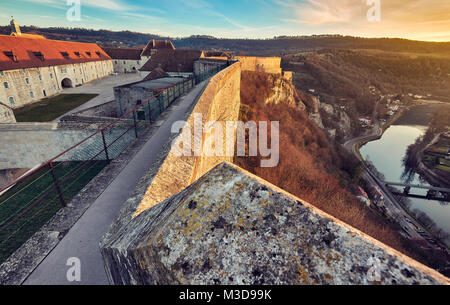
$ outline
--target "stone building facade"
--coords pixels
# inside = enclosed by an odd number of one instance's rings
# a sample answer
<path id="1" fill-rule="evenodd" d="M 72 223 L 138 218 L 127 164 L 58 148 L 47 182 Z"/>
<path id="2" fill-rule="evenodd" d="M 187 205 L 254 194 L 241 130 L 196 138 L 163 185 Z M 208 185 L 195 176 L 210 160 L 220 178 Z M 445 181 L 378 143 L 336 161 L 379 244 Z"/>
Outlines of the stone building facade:
<path id="1" fill-rule="evenodd" d="M 138 82 L 116 87 L 114 89 L 115 99 L 117 106 L 117 113 L 119 117 L 131 111 L 136 107 L 147 102 L 157 94 L 161 94 L 160 102 L 164 104 L 163 110 L 164 108 L 180 95 L 180 92 L 190 89 L 194 86 L 193 80 L 187 80 L 177 77 L 166 77 L 152 80 L 145 80 Z M 185 90 L 180 90 L 182 85 Z M 146 106 L 143 110 L 147 111 Z"/>
<path id="2" fill-rule="evenodd" d="M 153 52 L 150 58 L 144 65 L 140 70 L 144 76 L 148 75 L 152 71 L 157 68 L 161 68 L 163 70 L 171 76 L 189 77 L 194 75 L 194 62 L 200 58 L 203 52 L 199 50 L 163 49 Z"/>
<path id="3" fill-rule="evenodd" d="M 96 44 L 48 40 L 37 35 L 25 35 L 16 30 L 12 36 L 0 35 L 0 102 L 14 109 L 60 93 L 63 89 L 82 85 L 87 82 L 108 76 L 113 72 L 113 64 L 111 58 Z M 18 23 L 14 23 L 15 28 Z"/>
<path id="4" fill-rule="evenodd" d="M 114 72 L 117 73 L 137 73 L 141 67 L 145 64 L 146 58 L 141 57 L 143 50 L 142 48 L 123 48 L 103 47 L 103 49 L 111 58 L 113 62 Z"/>

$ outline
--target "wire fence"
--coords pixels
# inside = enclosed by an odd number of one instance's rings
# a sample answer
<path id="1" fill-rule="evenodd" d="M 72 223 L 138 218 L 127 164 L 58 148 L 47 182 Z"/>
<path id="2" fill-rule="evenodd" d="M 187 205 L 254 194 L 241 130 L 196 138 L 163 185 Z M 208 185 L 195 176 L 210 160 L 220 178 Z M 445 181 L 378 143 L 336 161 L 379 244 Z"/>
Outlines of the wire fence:
<path id="1" fill-rule="evenodd" d="M 66 206 L 98 173 L 117 157 L 138 138 L 142 136 L 164 111 L 179 97 L 190 90 L 196 85 L 224 69 L 228 65 L 223 65 L 190 78 L 185 78 L 182 82 L 163 88 L 158 88 L 153 91 L 153 96 L 116 120 L 101 128 L 91 135 L 72 147 L 56 156 L 12 183 L 0 190 L 0 264 L 4 261 L 58 212 L 61 208 Z"/>

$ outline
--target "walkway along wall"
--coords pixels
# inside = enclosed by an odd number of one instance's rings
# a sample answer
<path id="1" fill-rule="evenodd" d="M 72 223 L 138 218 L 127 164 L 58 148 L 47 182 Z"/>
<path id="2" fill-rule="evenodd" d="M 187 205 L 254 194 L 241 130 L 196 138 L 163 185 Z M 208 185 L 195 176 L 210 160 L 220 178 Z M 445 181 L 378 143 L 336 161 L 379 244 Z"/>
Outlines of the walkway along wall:
<path id="1" fill-rule="evenodd" d="M 225 161 L 232 162 L 234 157 L 215 156 L 211 157 L 204 155 L 204 148 L 201 156 L 178 156 L 178 151 L 176 147 L 180 147 L 181 138 L 178 136 L 177 143 L 171 150 L 151 183 L 141 204 L 136 211 L 136 215 L 147 209 L 152 207 L 184 189 L 217 165 Z M 188 134 L 193 138 L 194 128 L 194 117 L 201 114 L 203 126 L 210 121 L 215 121 L 220 122 L 225 132 L 225 121 L 237 121 L 239 116 L 240 98 L 241 63 L 236 63 L 212 77 L 188 119 L 181 133 L 185 135 Z M 205 141 L 209 136 L 209 134 L 203 134 L 201 146 L 205 146 Z"/>

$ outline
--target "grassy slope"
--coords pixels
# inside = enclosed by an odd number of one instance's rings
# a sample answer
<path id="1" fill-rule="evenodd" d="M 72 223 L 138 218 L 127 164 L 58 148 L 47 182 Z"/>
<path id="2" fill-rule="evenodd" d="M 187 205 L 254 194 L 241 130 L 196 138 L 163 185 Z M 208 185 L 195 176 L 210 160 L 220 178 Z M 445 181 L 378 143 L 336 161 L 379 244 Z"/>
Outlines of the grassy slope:
<path id="1" fill-rule="evenodd" d="M 51 219 L 62 206 L 60 199 L 54 185 L 50 169 L 48 167 L 44 167 L 14 186 L 5 193 L 0 196 L 0 264 L 25 242 L 49 220 Z M 78 162 L 71 162 L 55 163 L 55 174 L 58 179 L 65 202 L 67 203 L 105 167 L 109 163 L 106 161 L 92 161 L 85 164 Z M 76 172 L 76 175 L 70 179 L 70 175 Z M 63 182 L 65 178 L 67 181 Z"/>
<path id="2" fill-rule="evenodd" d="M 14 110 L 14 112 L 17 122 L 48 122 L 53 120 L 73 109 L 83 104 L 97 96 L 96 94 L 61 94 L 57 96 L 44 99 L 43 100 Z"/>

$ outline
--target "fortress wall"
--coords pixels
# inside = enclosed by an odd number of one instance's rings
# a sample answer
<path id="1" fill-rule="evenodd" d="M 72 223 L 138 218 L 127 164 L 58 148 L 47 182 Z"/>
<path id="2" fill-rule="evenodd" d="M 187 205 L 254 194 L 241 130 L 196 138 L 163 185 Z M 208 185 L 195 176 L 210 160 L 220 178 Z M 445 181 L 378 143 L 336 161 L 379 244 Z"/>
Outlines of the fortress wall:
<path id="1" fill-rule="evenodd" d="M 233 157 L 215 156 L 210 157 L 205 155 L 205 143 L 211 134 L 211 132 L 202 136 L 200 144 L 200 137 L 196 142 L 194 139 L 194 118 L 201 115 L 203 128 L 207 122 L 214 121 L 220 122 L 225 135 L 225 129 L 226 121 L 237 121 L 239 116 L 240 98 L 241 64 L 236 63 L 212 77 L 208 85 L 200 97 L 195 107 L 189 116 L 185 125 L 181 133 L 174 142 L 176 143 L 171 149 L 152 181 L 142 201 L 136 211 L 136 215 L 154 206 L 184 189 L 193 182 L 217 165 L 225 161 L 232 162 Z M 179 156 L 180 150 L 183 146 L 182 142 L 185 137 L 191 140 L 191 152 L 193 155 L 194 142 L 201 145 L 203 153 L 199 156 Z M 223 147 L 225 147 L 225 137 Z"/>
<path id="2" fill-rule="evenodd" d="M 242 65 L 242 71 L 264 72 L 265 73 L 282 74 L 281 63 L 281 57 L 257 57 L 237 56 L 237 58 Z"/>
<path id="3" fill-rule="evenodd" d="M 30 168 L 43 163 L 54 157 L 78 143 L 95 132 L 98 127 L 96 124 L 87 124 L 73 128 L 58 127 L 58 123 L 18 123 L 14 124 L 0 124 L 0 161 L 0 170 L 15 168 Z M 60 161 L 78 161 L 82 155 L 79 150 L 77 155 L 66 154 Z M 88 140 L 84 145 L 80 146 L 80 149 L 85 149 L 90 145 Z M 94 137 L 89 141 L 103 141 Z"/>
<path id="4" fill-rule="evenodd" d="M 0 123 L 15 123 L 16 121 L 13 110 L 10 108 L 0 103 Z"/>

